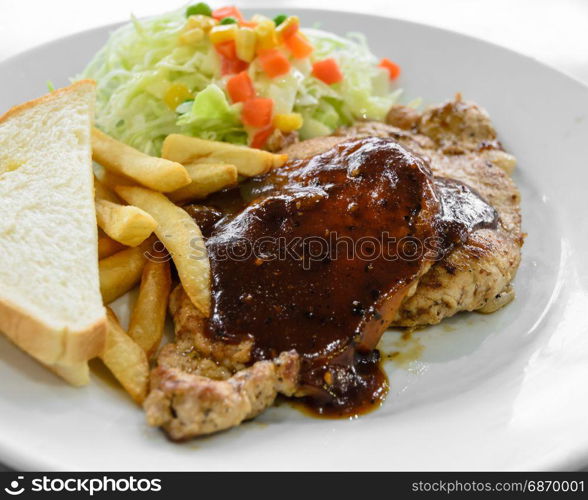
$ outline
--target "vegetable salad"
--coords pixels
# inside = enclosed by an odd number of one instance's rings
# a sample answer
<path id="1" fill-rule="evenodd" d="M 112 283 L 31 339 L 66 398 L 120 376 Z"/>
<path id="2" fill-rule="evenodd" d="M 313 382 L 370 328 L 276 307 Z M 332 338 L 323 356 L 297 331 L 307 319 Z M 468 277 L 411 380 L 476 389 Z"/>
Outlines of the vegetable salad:
<path id="1" fill-rule="evenodd" d="M 271 138 L 296 133 L 303 139 L 329 134 L 338 127 L 360 119 L 382 120 L 401 90 L 393 88 L 401 69 L 389 59 L 378 60 L 370 51 L 362 35 L 350 34 L 345 38 L 315 29 L 301 29 L 299 17 L 283 14 L 271 19 L 257 14 L 247 20 L 236 7 L 225 7 L 213 10 L 206 3 L 198 3 L 187 8 L 144 21 L 133 19 L 132 23 L 117 30 L 80 76 L 94 79 L 98 82 L 97 124 L 103 131 L 151 155 L 159 155 L 163 138 L 172 133 L 181 133 L 198 137 L 263 148 Z"/>

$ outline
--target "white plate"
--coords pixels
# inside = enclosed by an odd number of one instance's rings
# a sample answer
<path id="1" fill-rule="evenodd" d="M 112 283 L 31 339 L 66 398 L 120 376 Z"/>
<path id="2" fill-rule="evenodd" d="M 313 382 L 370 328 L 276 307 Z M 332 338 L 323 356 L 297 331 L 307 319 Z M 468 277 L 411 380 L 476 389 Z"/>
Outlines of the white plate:
<path id="1" fill-rule="evenodd" d="M 181 445 L 169 443 L 158 430 L 146 427 L 142 412 L 130 403 L 127 397 L 97 377 L 87 389 L 70 388 L 2 339 L 0 343 L 0 460 L 23 469 L 230 470 L 388 470 L 575 469 L 588 464 L 588 265 L 588 225 L 585 220 L 588 146 L 588 88 L 570 78 L 535 61 L 499 47 L 450 32 L 397 20 L 344 13 L 289 9 L 300 16 L 306 26 L 318 21 L 324 28 L 341 34 L 359 30 L 367 33 L 374 53 L 397 60 L 403 68 L 401 83 L 409 97 L 422 96 L 428 104 L 447 99 L 457 91 L 488 108 L 505 146 L 520 159 L 516 179 L 523 193 L 524 229 L 529 233 L 516 283 L 517 301 L 493 315 L 463 314 L 425 332 L 423 356 L 405 367 L 388 365 L 392 389 L 382 409 L 350 422 L 310 419 L 285 406 L 272 409 L 256 421 L 219 435 Z M 105 27 L 53 42 L 0 64 L 0 106 L 2 110 L 45 92 L 47 79 L 60 86 L 82 69 L 113 28 Z"/>

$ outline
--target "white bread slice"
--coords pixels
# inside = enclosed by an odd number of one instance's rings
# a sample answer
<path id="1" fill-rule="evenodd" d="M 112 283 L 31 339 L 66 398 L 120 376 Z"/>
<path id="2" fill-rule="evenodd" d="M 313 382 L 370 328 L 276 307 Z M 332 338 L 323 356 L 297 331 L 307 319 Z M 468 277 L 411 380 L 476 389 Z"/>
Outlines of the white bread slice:
<path id="1" fill-rule="evenodd" d="M 95 83 L 87 79 L 12 109 L 0 118 L 0 329 L 18 346 L 74 385 L 83 385 L 89 381 L 88 360 L 102 352 L 105 340 L 106 317 L 99 289 L 96 216 L 94 207 L 93 176 L 91 158 L 91 134 L 95 97 Z"/>

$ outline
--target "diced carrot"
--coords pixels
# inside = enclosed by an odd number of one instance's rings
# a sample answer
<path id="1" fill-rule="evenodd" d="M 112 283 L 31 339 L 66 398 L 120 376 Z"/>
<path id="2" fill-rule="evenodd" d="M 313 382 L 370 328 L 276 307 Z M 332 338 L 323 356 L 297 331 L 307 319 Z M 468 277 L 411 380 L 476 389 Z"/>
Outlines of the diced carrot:
<path id="1" fill-rule="evenodd" d="M 237 59 L 236 48 L 236 43 L 233 39 L 228 41 L 216 44 L 215 47 L 216 51 L 223 56 L 228 59 Z"/>
<path id="2" fill-rule="evenodd" d="M 224 76 L 238 73 L 243 71 L 248 68 L 248 63 L 240 60 L 236 58 L 232 59 L 227 58 L 221 55 L 220 57 L 221 61 L 221 75 Z"/>
<path id="3" fill-rule="evenodd" d="M 281 20 L 281 21 L 276 28 L 276 32 L 280 41 L 283 42 L 288 38 L 292 36 L 299 31 L 299 26 L 300 22 L 298 16 L 285 16 L 285 19 Z"/>
<path id="4" fill-rule="evenodd" d="M 273 100 L 268 98 L 255 98 L 247 100 L 243 104 L 241 118 L 244 124 L 254 127 L 260 128 L 265 127 L 272 123 Z"/>
<path id="5" fill-rule="evenodd" d="M 260 149 L 264 146 L 269 138 L 275 130 L 273 126 L 269 126 L 260 130 L 255 133 L 251 142 L 250 147 Z"/>
<path id="6" fill-rule="evenodd" d="M 299 33 L 295 33 L 295 34 L 288 38 L 283 41 L 292 54 L 293 58 L 300 59 L 307 57 L 312 53 L 314 49 L 311 43 L 307 40 Z"/>
<path id="7" fill-rule="evenodd" d="M 284 41 L 285 40 L 286 40 L 297 33 L 299 29 L 299 25 L 297 23 L 293 23 L 288 25 L 285 29 L 283 29 L 281 34 Z"/>
<path id="8" fill-rule="evenodd" d="M 384 58 L 380 60 L 379 66 L 387 70 L 389 74 L 390 80 L 395 80 L 400 75 L 401 71 L 400 66 L 395 63 L 387 58 Z"/>
<path id="9" fill-rule="evenodd" d="M 266 49 L 258 52 L 258 59 L 263 70 L 267 75 L 273 78 L 288 73 L 290 70 L 290 63 L 283 53 L 276 49 Z"/>
<path id="10" fill-rule="evenodd" d="M 341 72 L 338 64 L 334 58 L 329 58 L 313 63 L 313 69 L 312 74 L 317 78 L 329 85 L 340 82 L 343 78 L 343 74 Z"/>
<path id="11" fill-rule="evenodd" d="M 237 7 L 233 6 L 227 6 L 216 9 L 212 12 L 212 17 L 218 20 L 221 20 L 227 17 L 233 17 L 241 23 L 244 19 L 242 14 Z"/>
<path id="12" fill-rule="evenodd" d="M 246 71 L 243 71 L 232 77 L 227 81 L 227 90 L 230 97 L 233 102 L 243 102 L 255 98 L 255 90 L 251 79 Z"/>

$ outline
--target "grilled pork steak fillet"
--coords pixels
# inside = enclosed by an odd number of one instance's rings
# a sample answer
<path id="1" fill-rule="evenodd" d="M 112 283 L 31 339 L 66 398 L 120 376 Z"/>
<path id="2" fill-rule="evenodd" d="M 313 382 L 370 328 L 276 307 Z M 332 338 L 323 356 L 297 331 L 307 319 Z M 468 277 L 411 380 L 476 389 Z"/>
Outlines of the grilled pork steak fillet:
<path id="1" fill-rule="evenodd" d="M 191 348 L 215 360 L 218 365 L 234 370 L 236 353 L 241 363 L 270 359 L 291 348 L 301 355 L 300 396 L 319 413 L 355 414 L 378 403 L 385 392 L 385 378 L 378 365 L 377 342 L 413 284 L 426 272 L 441 252 L 465 241 L 469 232 L 480 226 L 495 226 L 496 211 L 467 186 L 449 179 L 434 179 L 425 163 L 390 139 L 369 138 L 346 141 L 308 160 L 294 162 L 244 184 L 233 196 L 244 197 L 240 206 L 222 194 L 209 201 L 219 206 L 209 212 L 193 207 L 188 209 L 208 237 L 207 246 L 211 262 L 213 305 L 206 332 L 202 332 L 202 319 L 183 294 L 172 298 L 178 341 L 160 355 L 160 364 L 190 358 Z M 187 347 L 181 347 L 188 337 Z"/>
<path id="2" fill-rule="evenodd" d="M 434 323 L 460 310 L 498 308 L 509 300 L 509 285 L 519 263 L 521 242 L 518 192 L 504 171 L 512 171 L 515 159 L 502 151 L 487 116 L 475 106 L 457 100 L 422 114 L 406 108 L 394 108 L 389 117 L 397 126 L 366 122 L 338 132 L 338 136 L 305 141 L 285 149 L 294 158 L 309 158 L 333 148 L 355 137 L 376 136 L 390 138 L 409 149 L 399 151 L 419 167 L 421 210 L 407 210 L 399 227 L 409 233 L 436 235 L 441 239 L 441 262 L 423 258 L 408 268 L 403 281 L 398 268 L 375 274 L 388 285 L 388 295 L 373 285 L 370 300 L 351 300 L 370 288 L 354 262 L 331 275 L 320 267 L 337 269 L 327 252 L 322 263 L 311 262 L 319 278 L 288 280 L 288 267 L 295 263 L 276 265 L 262 258 L 232 266 L 215 257 L 233 235 L 295 234 L 300 227 L 325 234 L 333 227 L 356 231 L 353 236 L 399 223 L 375 202 L 385 200 L 398 210 L 398 186 L 416 185 L 405 179 L 396 186 L 390 181 L 398 173 L 384 161 L 367 169 L 365 151 L 349 160 L 299 162 L 242 186 L 246 201 L 252 201 L 247 213 L 232 195 L 217 195 L 208 200 L 213 208 L 187 207 L 208 235 L 213 267 L 217 272 L 213 289 L 217 310 L 208 326 L 180 287 L 172 294 L 171 307 L 176 327 L 176 342 L 162 349 L 152 380 L 152 391 L 145 404 L 150 424 L 163 426 L 173 439 L 184 439 L 233 426 L 269 406 L 277 393 L 307 397 L 316 411 L 357 413 L 367 397 L 377 401 L 385 391 L 385 379 L 376 368 L 377 354 L 372 350 L 388 321 L 405 326 Z M 277 382 L 270 360 L 294 355 L 282 351 L 294 347 L 301 351 L 299 359 L 290 358 L 288 383 Z M 354 225 L 352 215 L 360 207 L 366 210 Z M 418 155 L 427 160 L 438 179 L 434 179 Z M 260 390 L 242 389 L 245 378 Z M 334 296 L 351 306 L 340 310 Z M 337 327 L 345 334 L 339 337 L 331 334 Z M 338 172 L 331 179 L 322 169 Z M 352 175 L 354 161 L 360 175 Z M 356 192 L 344 186 L 356 183 Z M 389 304 L 382 316 L 379 306 Z M 296 326 L 305 336 L 296 337 Z"/>

